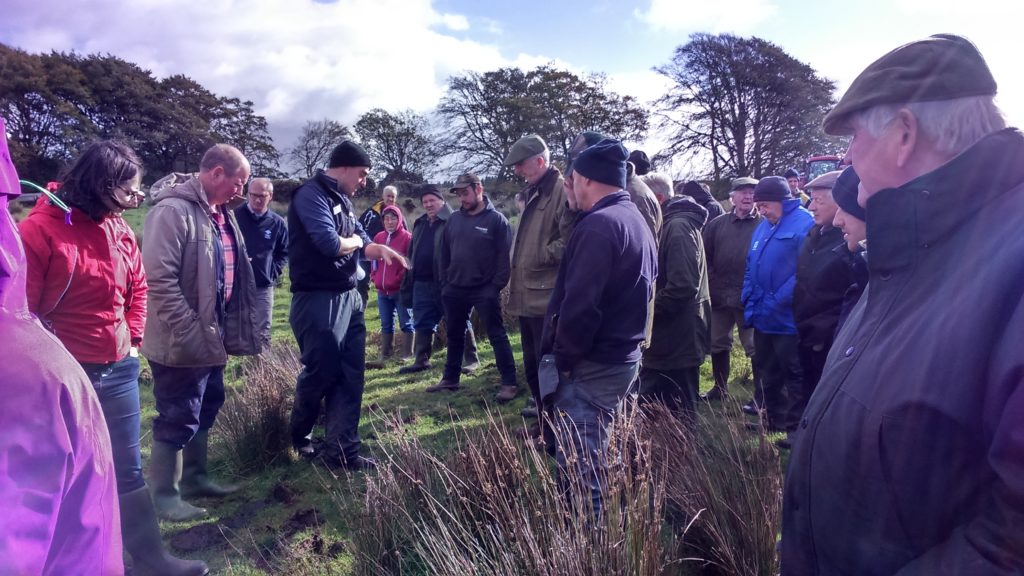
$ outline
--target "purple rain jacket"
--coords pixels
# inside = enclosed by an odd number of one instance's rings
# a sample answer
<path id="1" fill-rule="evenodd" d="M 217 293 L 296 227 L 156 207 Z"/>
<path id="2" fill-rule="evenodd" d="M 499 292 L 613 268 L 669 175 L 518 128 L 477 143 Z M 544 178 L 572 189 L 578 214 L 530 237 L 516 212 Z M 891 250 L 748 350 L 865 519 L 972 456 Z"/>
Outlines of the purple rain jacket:
<path id="1" fill-rule="evenodd" d="M 9 199 L 20 194 L 19 180 L 10 158 L 5 137 L 0 137 L 0 328 L 0 336 L 7 352 L 0 366 L 0 423 L 0 503 L 5 507 L 0 517 L 0 562 L 4 573 L 43 575 L 86 574 L 123 575 L 122 550 L 118 502 L 109 435 L 97 397 L 86 374 L 55 336 L 47 332 L 27 308 L 25 256 L 15 225 L 7 209 Z M 0 117 L 0 134 L 6 134 L 4 121 Z"/>

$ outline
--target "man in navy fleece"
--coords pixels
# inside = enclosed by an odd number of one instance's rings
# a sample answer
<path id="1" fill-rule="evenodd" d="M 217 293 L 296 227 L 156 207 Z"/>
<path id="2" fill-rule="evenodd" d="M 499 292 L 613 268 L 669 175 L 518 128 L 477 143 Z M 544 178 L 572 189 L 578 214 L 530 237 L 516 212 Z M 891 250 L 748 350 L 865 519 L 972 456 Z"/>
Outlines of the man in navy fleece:
<path id="1" fill-rule="evenodd" d="M 571 442 L 573 446 L 557 446 L 556 456 L 560 475 L 580 474 L 581 486 L 589 487 L 594 515 L 600 514 L 602 502 L 602 480 L 608 441 L 607 429 L 617 407 L 636 379 L 647 322 L 648 307 L 657 273 L 657 248 L 650 230 L 625 189 L 628 152 L 618 140 L 605 139 L 581 152 L 573 166 L 573 187 L 581 215 L 567 245 L 545 321 L 545 352 L 553 354 L 558 373 L 555 390 L 542 390 L 542 396 L 550 395 L 561 442 Z M 568 470 L 568 462 L 575 462 L 573 471 Z"/>

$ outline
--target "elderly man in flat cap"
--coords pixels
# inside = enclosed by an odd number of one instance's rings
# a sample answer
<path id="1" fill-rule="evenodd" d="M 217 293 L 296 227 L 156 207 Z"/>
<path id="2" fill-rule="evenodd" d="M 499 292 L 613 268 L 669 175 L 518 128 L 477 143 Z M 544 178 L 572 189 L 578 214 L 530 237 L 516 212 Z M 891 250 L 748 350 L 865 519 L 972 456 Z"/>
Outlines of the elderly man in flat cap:
<path id="1" fill-rule="evenodd" d="M 838 207 L 832 196 L 832 189 L 841 171 L 833 171 L 819 176 L 807 184 L 805 189 L 811 200 L 808 209 L 814 218 L 814 225 L 808 233 L 797 261 L 796 283 L 793 298 L 793 310 L 799 338 L 799 356 L 803 372 L 803 393 L 793 399 L 789 408 L 792 414 L 793 432 L 776 444 L 788 449 L 793 441 L 797 423 L 808 399 L 818 383 L 831 346 L 846 292 L 853 283 L 851 265 L 852 254 L 845 247 L 841 230 L 832 225 Z"/>
<path id="2" fill-rule="evenodd" d="M 864 69 L 823 123 L 827 134 L 853 136 L 847 155 L 861 180 L 858 202 L 866 208 L 870 284 L 835 340 L 823 377 L 808 405 L 790 461 L 785 490 L 781 558 L 783 575 L 826 574 L 964 574 L 1024 574 L 1024 293 L 1024 238 L 1012 208 L 1024 204 L 1024 134 L 1007 126 L 994 100 L 997 85 L 978 49 L 963 37 L 939 35 L 898 47 Z"/>
<path id="3" fill-rule="evenodd" d="M 544 317 L 571 227 L 571 219 L 564 191 L 564 179 L 558 169 L 550 165 L 550 152 L 544 140 L 536 135 L 528 135 L 515 142 L 503 164 L 510 166 L 527 184 L 523 191 L 524 205 L 513 240 L 509 291 L 508 312 L 519 319 L 525 376 L 536 406 L 541 406 L 537 376 Z M 531 431 L 535 437 L 540 430 L 539 425 Z"/>

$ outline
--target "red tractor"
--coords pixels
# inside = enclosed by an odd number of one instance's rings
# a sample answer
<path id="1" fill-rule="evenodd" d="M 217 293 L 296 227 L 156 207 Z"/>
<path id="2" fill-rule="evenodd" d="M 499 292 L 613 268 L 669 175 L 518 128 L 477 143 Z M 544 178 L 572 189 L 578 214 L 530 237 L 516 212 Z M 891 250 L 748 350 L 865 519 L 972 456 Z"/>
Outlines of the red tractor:
<path id="1" fill-rule="evenodd" d="M 841 157 L 834 155 L 821 155 L 809 157 L 806 161 L 805 168 L 801 182 L 801 189 L 809 182 L 822 175 L 829 172 L 841 169 L 845 166 Z"/>

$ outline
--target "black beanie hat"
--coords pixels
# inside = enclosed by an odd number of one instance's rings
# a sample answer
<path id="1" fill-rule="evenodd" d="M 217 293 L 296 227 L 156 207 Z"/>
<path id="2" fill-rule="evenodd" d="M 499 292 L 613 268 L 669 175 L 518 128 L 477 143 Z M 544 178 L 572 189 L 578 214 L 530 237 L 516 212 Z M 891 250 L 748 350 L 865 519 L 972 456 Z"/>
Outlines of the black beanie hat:
<path id="1" fill-rule="evenodd" d="M 629 155 L 628 159 L 634 166 L 636 175 L 641 176 L 648 174 L 651 169 L 651 163 L 647 154 L 641 150 L 633 150 Z"/>
<path id="2" fill-rule="evenodd" d="M 333 149 L 329 159 L 328 168 L 347 167 L 363 167 L 372 168 L 372 162 L 366 151 L 358 144 L 350 140 L 344 140 Z"/>
<path id="3" fill-rule="evenodd" d="M 791 167 L 785 171 L 784 176 L 786 179 L 791 178 L 799 178 L 800 176 L 799 172 L 794 168 Z"/>
<path id="4" fill-rule="evenodd" d="M 770 176 L 761 179 L 754 189 L 754 202 L 770 201 L 781 202 L 791 198 L 789 185 L 785 178 L 778 176 Z"/>
<path id="5" fill-rule="evenodd" d="M 851 165 L 845 169 L 837 178 L 832 190 L 833 199 L 839 207 L 848 214 L 862 221 L 866 221 L 866 210 L 858 204 L 858 188 L 860 179 Z"/>
<path id="6" fill-rule="evenodd" d="M 618 139 L 605 139 L 581 151 L 573 165 L 574 171 L 589 179 L 622 189 L 626 188 L 626 162 L 628 158 L 628 152 Z"/>
<path id="7" fill-rule="evenodd" d="M 441 190 L 436 184 L 425 183 L 416 186 L 413 192 L 413 195 L 418 197 L 422 200 L 425 195 L 434 195 L 444 201 L 444 196 Z"/>

